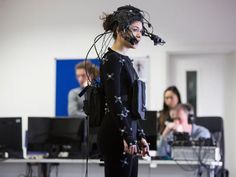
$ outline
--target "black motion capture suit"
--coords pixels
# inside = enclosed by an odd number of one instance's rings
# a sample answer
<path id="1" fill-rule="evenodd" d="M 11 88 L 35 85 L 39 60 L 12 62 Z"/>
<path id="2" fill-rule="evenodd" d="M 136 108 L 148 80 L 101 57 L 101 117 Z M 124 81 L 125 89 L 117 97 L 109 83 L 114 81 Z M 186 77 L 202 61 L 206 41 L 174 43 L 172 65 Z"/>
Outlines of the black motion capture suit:
<path id="1" fill-rule="evenodd" d="M 125 140 L 129 146 L 137 143 L 144 135 L 143 131 L 140 127 L 136 117 L 133 116 L 131 112 L 132 88 L 133 83 L 138 77 L 131 60 L 129 57 L 118 53 L 109 48 L 108 52 L 104 55 L 103 60 L 100 71 L 101 82 L 104 89 L 106 102 L 105 115 L 104 119 L 101 126 L 99 136 L 99 143 L 100 149 L 103 155 L 105 163 L 105 177 L 137 177 L 138 169 L 138 158 L 137 156 L 124 153 L 124 145 L 123 140 Z"/>

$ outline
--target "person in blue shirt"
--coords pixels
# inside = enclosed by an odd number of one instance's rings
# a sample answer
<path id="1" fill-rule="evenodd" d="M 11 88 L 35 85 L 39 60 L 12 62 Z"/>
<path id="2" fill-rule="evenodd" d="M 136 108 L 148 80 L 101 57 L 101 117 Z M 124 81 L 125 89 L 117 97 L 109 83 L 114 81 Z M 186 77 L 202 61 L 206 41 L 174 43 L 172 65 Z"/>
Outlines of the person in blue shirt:
<path id="1" fill-rule="evenodd" d="M 190 116 L 193 116 L 193 111 L 194 113 L 192 106 L 189 104 L 178 104 L 177 107 L 171 110 L 170 115 L 173 121 L 168 123 L 161 136 L 160 141 L 158 147 L 158 152 L 159 156 L 166 156 L 170 157 L 171 153 L 171 147 L 169 144 L 170 141 L 173 141 L 173 136 L 174 132 L 185 132 L 189 134 L 192 140 L 200 140 L 198 139 L 203 138 L 207 139 L 211 137 L 211 135 L 208 129 L 202 126 L 200 126 L 190 122 L 189 121 Z"/>

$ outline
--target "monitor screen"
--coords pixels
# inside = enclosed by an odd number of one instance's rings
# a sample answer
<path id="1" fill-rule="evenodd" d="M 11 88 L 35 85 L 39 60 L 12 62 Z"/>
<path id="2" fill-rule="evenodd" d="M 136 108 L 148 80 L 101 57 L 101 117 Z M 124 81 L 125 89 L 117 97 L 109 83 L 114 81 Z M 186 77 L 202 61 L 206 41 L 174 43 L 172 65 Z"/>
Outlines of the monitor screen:
<path id="1" fill-rule="evenodd" d="M 27 143 L 27 151 L 47 151 L 48 149 L 48 143 L 50 131 L 50 119 L 52 118 L 40 117 L 29 117 L 28 120 L 28 127 L 26 139 Z"/>
<path id="2" fill-rule="evenodd" d="M 156 152 L 157 148 L 157 143 L 156 145 L 157 137 L 157 111 L 146 111 L 145 114 L 145 120 L 141 120 L 139 121 L 141 126 L 143 129 L 145 133 L 147 141 L 148 141 L 149 144 L 150 142 L 150 150 L 155 150 Z"/>
<path id="3" fill-rule="evenodd" d="M 28 145 L 27 150 L 30 152 L 40 151 L 49 153 L 49 157 L 54 158 L 62 157 L 69 158 L 78 158 L 83 156 L 82 150 L 82 146 L 84 139 L 84 120 L 76 118 L 48 118 L 30 117 L 28 121 L 28 131 L 27 135 L 28 139 Z M 62 156 L 59 154 L 65 153 L 65 152 L 69 155 Z"/>
<path id="4" fill-rule="evenodd" d="M 22 142 L 22 119 L 19 117 L 10 117 L 8 118 L 0 118 L 0 152 L 8 152 L 8 156 L 11 158 L 21 158 L 23 157 Z"/>

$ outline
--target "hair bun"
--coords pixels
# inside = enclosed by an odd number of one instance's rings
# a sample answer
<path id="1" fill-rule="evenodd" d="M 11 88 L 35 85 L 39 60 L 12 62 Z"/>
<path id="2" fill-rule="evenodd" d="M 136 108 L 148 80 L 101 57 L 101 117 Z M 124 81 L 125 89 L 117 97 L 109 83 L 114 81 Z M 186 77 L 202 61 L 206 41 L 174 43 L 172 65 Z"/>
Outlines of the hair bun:
<path id="1" fill-rule="evenodd" d="M 105 14 L 106 15 L 102 18 L 104 19 L 103 26 L 104 30 L 107 31 L 113 30 L 113 20 L 114 22 L 113 17 L 115 15 L 111 14 L 107 14 L 109 15 Z"/>
<path id="2" fill-rule="evenodd" d="M 113 32 L 113 36 L 116 40 L 116 31 L 123 31 L 127 29 L 133 22 L 138 21 L 142 22 L 143 25 L 143 20 L 144 18 L 143 13 L 144 12 L 139 9 L 130 5 L 127 5 L 119 7 L 116 11 L 115 11 L 111 14 L 103 14 L 105 15 L 101 18 L 103 21 L 103 27 L 105 31 L 109 31 Z"/>

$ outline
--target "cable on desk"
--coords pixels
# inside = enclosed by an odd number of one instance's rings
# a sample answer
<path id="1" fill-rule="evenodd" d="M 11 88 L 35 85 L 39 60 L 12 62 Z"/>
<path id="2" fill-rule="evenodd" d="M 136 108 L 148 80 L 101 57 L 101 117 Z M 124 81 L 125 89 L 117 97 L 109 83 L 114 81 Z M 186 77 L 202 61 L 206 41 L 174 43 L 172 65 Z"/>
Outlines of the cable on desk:
<path id="1" fill-rule="evenodd" d="M 196 171 L 197 167 L 195 168 L 193 168 L 191 163 L 190 163 L 186 165 L 182 165 L 177 161 L 179 160 L 174 160 L 177 165 L 178 166 L 183 170 L 187 172 L 191 172 Z M 191 161 L 185 160 L 183 161 L 189 162 Z M 187 168 L 183 166 L 188 166 L 188 168 Z"/>
<path id="2" fill-rule="evenodd" d="M 26 170 L 26 174 L 21 174 L 17 176 L 19 177 L 33 177 L 33 172 L 32 165 L 28 163 L 27 162 Z"/>
<path id="3" fill-rule="evenodd" d="M 183 151 L 182 155 L 183 153 L 184 161 L 188 163 L 186 164 L 188 165 L 182 165 L 180 164 L 178 160 L 173 159 L 177 165 L 178 166 L 183 170 L 189 172 L 191 172 L 196 171 L 198 167 L 192 167 L 192 164 L 187 162 L 191 162 L 191 161 L 186 158 L 186 155 Z M 186 168 L 185 166 L 186 166 L 188 167 Z"/>
<path id="4" fill-rule="evenodd" d="M 53 163 L 55 164 L 50 165 L 48 175 L 48 177 L 52 176 L 51 175 L 51 173 L 55 167 L 55 169 L 56 177 L 58 177 L 58 168 L 59 164 L 57 163 Z"/>
<path id="5" fill-rule="evenodd" d="M 208 164 L 205 163 L 208 161 L 209 157 L 210 156 L 206 154 L 210 154 L 206 151 L 208 150 L 206 148 L 205 150 L 201 148 L 204 147 L 205 143 L 205 141 L 201 141 L 200 143 L 199 150 L 197 153 L 195 150 L 195 152 L 197 155 L 199 164 L 198 173 L 198 177 L 201 177 L 202 175 L 202 168 L 205 168 L 207 170 L 208 174 L 209 174 L 213 169 L 216 177 L 217 175 L 220 171 L 220 167 L 218 170 L 217 168 L 211 169 Z"/>

